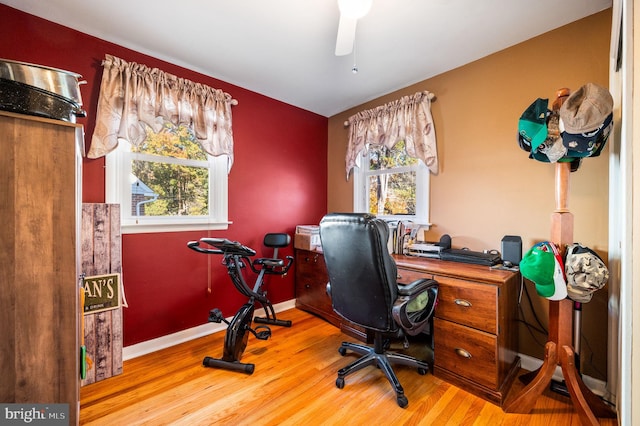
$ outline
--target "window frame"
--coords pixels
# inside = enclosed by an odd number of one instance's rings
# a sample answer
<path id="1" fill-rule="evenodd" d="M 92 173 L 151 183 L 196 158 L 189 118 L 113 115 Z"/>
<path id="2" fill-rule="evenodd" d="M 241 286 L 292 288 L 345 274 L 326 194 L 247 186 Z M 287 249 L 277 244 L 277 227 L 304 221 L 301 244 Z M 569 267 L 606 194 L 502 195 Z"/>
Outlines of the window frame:
<path id="1" fill-rule="evenodd" d="M 143 160 L 151 155 L 131 152 L 131 143 L 125 140 L 120 139 L 117 148 L 105 156 L 105 199 L 107 203 L 120 204 L 121 231 L 124 234 L 168 232 L 213 230 L 226 230 L 231 222 L 228 221 L 228 155 L 213 156 L 203 151 L 207 155 L 208 161 L 176 159 L 172 157 L 164 157 L 168 163 L 196 166 L 208 164 L 209 174 L 209 216 L 160 216 L 138 217 L 131 214 L 131 198 L 130 181 L 132 161 L 136 159 Z"/>
<path id="2" fill-rule="evenodd" d="M 416 175 L 416 215 L 378 215 L 377 217 L 389 222 L 401 221 L 405 222 L 409 221 L 424 226 L 431 226 L 429 214 L 430 210 L 430 173 L 428 168 L 423 161 L 417 158 L 417 164 L 410 166 L 405 166 L 372 171 L 368 168 L 369 158 L 369 154 L 372 148 L 368 148 L 361 151 L 358 155 L 353 172 L 354 179 L 353 182 L 353 200 L 354 212 L 369 212 L 369 188 L 370 176 L 381 174 L 401 173 L 411 171 L 415 171 Z"/>

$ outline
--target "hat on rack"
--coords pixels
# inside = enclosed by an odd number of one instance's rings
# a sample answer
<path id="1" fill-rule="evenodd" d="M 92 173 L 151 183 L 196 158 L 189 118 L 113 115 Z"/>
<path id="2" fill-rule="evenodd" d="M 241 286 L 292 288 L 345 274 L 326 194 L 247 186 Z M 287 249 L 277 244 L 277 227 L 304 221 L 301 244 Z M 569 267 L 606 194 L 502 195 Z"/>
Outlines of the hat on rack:
<path id="1" fill-rule="evenodd" d="M 555 255 L 551 243 L 543 242 L 535 245 L 524 255 L 519 265 L 520 271 L 524 277 L 534 282 L 537 293 L 541 296 L 553 300 L 559 300 L 564 299 L 567 295 L 567 287 L 561 265 Z"/>
<path id="2" fill-rule="evenodd" d="M 560 109 L 560 116 L 564 124 L 565 131 L 572 134 L 578 134 L 592 131 L 598 128 L 612 112 L 613 108 L 613 99 L 608 90 L 594 83 L 587 83 L 571 94 L 562 105 Z"/>
<path id="3" fill-rule="evenodd" d="M 547 138 L 534 150 L 532 150 L 532 155 L 536 160 L 555 163 L 564 158 L 567 153 L 567 149 L 563 144 L 560 134 L 559 115 L 557 111 L 553 111 L 548 115 L 547 126 Z M 543 154 L 547 159 L 542 158 Z"/>
<path id="4" fill-rule="evenodd" d="M 519 120 L 518 125 L 518 141 L 521 148 L 526 151 L 530 151 L 535 150 L 538 146 L 544 142 L 547 137 L 547 127 L 546 123 L 548 111 L 548 99 L 538 98 L 524 111 Z"/>
<path id="5" fill-rule="evenodd" d="M 568 297 L 577 302 L 585 303 L 591 301 L 594 292 L 604 287 L 609 277 L 609 273 L 607 268 L 603 261 L 597 253 L 587 247 L 583 246 L 578 243 L 574 243 L 567 248 L 565 262 L 565 270 L 567 278 L 567 285 Z"/>
<path id="6" fill-rule="evenodd" d="M 587 83 L 571 94 L 562 105 L 559 112 L 563 144 L 569 151 L 567 156 L 578 157 L 598 156 L 604 146 L 613 126 L 612 121 L 613 99 L 608 89 L 593 83 Z"/>
<path id="7" fill-rule="evenodd" d="M 568 294 L 564 263 L 562 257 L 559 252 L 555 244 L 548 242 L 546 244 L 549 250 L 551 250 L 554 255 L 554 285 L 555 283 L 554 294 L 547 298 L 550 300 L 562 300 L 567 298 Z"/>
<path id="8" fill-rule="evenodd" d="M 613 114 L 611 113 L 599 127 L 590 132 L 575 134 L 566 132 L 563 120 L 560 121 L 560 127 L 563 145 L 567 148 L 567 156 L 575 158 L 590 157 L 595 157 L 599 156 L 607 141 L 613 127 Z"/>
<path id="9" fill-rule="evenodd" d="M 519 125 L 518 143 L 521 149 L 530 153 L 529 158 L 544 162 L 555 162 L 559 161 L 572 162 L 573 158 L 566 158 L 567 150 L 563 144 L 560 136 L 559 123 L 559 116 L 557 112 L 553 112 L 548 109 L 548 99 L 537 98 L 525 111 L 520 118 Z"/>

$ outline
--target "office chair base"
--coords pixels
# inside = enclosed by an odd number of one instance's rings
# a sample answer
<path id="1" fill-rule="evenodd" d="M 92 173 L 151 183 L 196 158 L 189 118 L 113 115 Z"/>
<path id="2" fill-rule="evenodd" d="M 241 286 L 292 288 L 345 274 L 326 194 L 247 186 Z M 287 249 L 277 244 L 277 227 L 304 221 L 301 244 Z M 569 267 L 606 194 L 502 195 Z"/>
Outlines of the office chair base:
<path id="1" fill-rule="evenodd" d="M 425 362 L 403 354 L 381 351 L 365 345 L 348 342 L 343 342 L 341 346 L 338 350 L 341 355 L 345 356 L 348 349 L 363 356 L 338 371 L 338 377 L 336 380 L 336 387 L 340 389 L 344 388 L 345 381 L 345 377 L 350 374 L 370 365 L 374 365 L 382 370 L 395 391 L 398 405 L 404 409 L 408 404 L 408 400 L 404 394 L 404 390 L 391 366 L 393 364 L 398 364 L 416 368 L 420 375 L 425 375 L 429 369 L 429 365 Z"/>

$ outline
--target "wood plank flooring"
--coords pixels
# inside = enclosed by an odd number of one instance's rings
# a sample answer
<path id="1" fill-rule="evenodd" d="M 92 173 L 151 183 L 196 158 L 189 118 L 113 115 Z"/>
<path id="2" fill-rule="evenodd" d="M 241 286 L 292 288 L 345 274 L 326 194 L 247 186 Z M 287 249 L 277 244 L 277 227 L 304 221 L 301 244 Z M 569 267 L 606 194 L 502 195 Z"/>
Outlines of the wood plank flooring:
<path id="1" fill-rule="evenodd" d="M 580 420 L 568 398 L 546 390 L 530 414 L 506 414 L 498 407 L 431 375 L 421 376 L 413 369 L 397 365 L 395 369 L 410 404 L 404 410 L 396 404 L 395 394 L 381 371 L 372 366 L 347 377 L 344 389 L 335 387 L 336 371 L 354 359 L 355 355 L 340 356 L 337 349 L 343 340 L 355 341 L 325 321 L 303 311 L 294 309 L 279 313 L 278 318 L 293 320 L 292 328 L 271 327 L 273 334 L 269 340 L 262 341 L 250 336 L 242 361 L 255 363 L 255 371 L 252 375 L 202 367 L 204 356 L 222 357 L 224 331 L 124 362 L 123 374 L 81 388 L 80 425 L 391 425 L 580 425 Z M 424 350 L 424 342 L 414 341 L 409 350 L 414 354 Z M 600 419 L 602 425 L 617 425 L 616 419 Z"/>

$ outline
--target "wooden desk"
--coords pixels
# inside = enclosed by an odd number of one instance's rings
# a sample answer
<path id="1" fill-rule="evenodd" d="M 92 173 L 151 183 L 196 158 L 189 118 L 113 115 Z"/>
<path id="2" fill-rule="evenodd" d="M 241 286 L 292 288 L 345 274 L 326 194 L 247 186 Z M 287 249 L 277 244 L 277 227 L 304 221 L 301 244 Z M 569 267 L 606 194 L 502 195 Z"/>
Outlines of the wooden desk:
<path id="1" fill-rule="evenodd" d="M 434 278 L 439 282 L 439 299 L 434 320 L 434 375 L 472 393 L 501 406 L 519 369 L 517 322 L 517 294 L 520 281 L 520 274 L 508 271 L 491 270 L 489 267 L 408 256 L 393 256 L 398 267 L 399 283 L 406 284 L 423 277 Z M 366 340 L 366 332 L 341 318 L 332 310 L 330 298 L 326 293 L 327 275 L 322 252 L 296 250 L 296 307 L 318 315 L 340 328 L 346 333 L 362 340 Z"/>
<path id="2" fill-rule="evenodd" d="M 488 267 L 440 260 L 405 256 L 394 256 L 398 267 L 399 283 L 408 283 L 423 277 L 434 278 L 439 284 L 439 293 L 434 322 L 434 375 L 498 405 L 502 406 L 512 383 L 518 372 L 520 364 L 518 351 L 517 296 L 521 275 L 512 271 L 493 270 Z"/>

